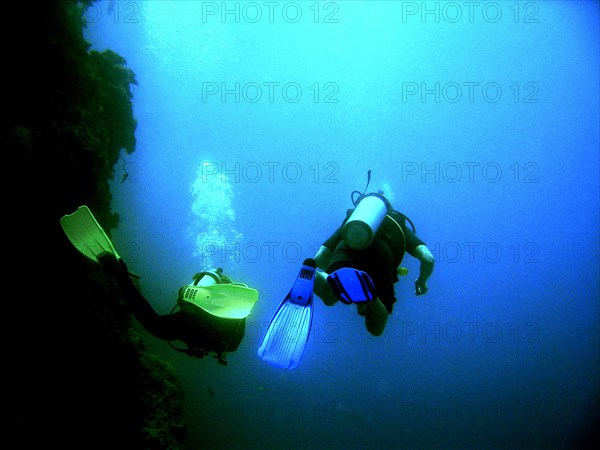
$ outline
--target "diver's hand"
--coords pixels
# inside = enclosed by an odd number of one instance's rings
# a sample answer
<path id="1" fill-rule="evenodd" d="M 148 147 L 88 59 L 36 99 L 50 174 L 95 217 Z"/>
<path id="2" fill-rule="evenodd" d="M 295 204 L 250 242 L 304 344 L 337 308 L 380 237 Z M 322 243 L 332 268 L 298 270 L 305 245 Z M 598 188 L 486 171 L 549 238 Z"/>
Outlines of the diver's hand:
<path id="1" fill-rule="evenodd" d="M 426 283 L 426 282 L 416 279 L 415 282 L 415 295 L 419 296 L 424 294 L 428 291 L 428 287 Z"/>

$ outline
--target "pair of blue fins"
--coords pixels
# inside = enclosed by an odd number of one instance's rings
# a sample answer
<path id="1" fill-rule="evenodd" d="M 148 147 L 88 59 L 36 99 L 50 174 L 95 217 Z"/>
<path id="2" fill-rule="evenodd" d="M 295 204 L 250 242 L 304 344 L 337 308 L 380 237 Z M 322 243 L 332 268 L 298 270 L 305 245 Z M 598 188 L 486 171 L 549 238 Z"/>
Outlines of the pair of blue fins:
<path id="1" fill-rule="evenodd" d="M 294 369 L 299 366 L 311 329 L 313 310 L 313 291 L 316 272 L 316 261 L 310 258 L 304 261 L 296 280 L 289 292 L 275 312 L 258 351 L 258 356 L 277 368 Z M 326 279 L 338 299 L 346 304 L 367 302 L 373 299 L 375 290 L 371 278 L 364 272 L 353 268 L 345 267 L 332 272 Z"/>

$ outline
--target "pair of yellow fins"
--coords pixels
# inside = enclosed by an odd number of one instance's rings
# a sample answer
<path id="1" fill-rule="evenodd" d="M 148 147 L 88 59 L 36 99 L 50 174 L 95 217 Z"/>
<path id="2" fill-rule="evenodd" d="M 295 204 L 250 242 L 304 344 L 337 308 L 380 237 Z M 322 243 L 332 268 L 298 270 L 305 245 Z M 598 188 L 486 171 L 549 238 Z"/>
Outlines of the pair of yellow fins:
<path id="1" fill-rule="evenodd" d="M 250 314 L 254 305 L 258 299 L 258 292 L 242 283 L 215 284 L 206 286 L 197 285 L 196 283 L 185 286 L 180 290 L 180 301 L 184 302 L 193 307 L 197 307 L 216 317 L 231 319 L 243 319 Z M 86 257 L 93 261 L 98 262 L 97 256 L 106 252 L 112 253 L 118 260 L 122 260 L 113 244 L 88 207 L 84 205 L 78 208 L 74 213 L 63 216 L 60 221 L 63 231 L 76 249 Z"/>

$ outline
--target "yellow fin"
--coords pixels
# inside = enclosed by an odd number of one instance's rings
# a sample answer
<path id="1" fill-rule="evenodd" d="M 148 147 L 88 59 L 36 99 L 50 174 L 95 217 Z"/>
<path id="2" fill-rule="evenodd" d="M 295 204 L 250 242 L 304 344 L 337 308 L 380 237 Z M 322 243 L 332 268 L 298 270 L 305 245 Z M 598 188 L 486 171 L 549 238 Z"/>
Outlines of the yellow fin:
<path id="1" fill-rule="evenodd" d="M 247 317 L 258 299 L 258 291 L 248 287 L 236 284 L 216 284 L 208 286 L 199 286 L 189 285 L 183 288 L 180 300 L 183 304 L 194 305 L 215 316 L 223 318 L 240 319 Z"/>

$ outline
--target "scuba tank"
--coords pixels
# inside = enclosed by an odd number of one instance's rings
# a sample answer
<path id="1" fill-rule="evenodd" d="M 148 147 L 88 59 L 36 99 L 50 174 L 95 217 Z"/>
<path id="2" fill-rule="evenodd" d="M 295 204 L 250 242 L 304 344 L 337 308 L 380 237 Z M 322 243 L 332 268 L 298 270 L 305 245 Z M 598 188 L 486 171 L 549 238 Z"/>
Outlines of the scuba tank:
<path id="1" fill-rule="evenodd" d="M 390 216 L 394 212 L 398 214 L 410 223 L 412 230 L 416 233 L 415 227 L 411 220 L 405 215 L 394 210 L 389 201 L 384 197 L 383 192 L 365 194 L 370 183 L 371 175 L 371 171 L 369 168 L 367 184 L 363 192 L 352 191 L 351 198 L 355 208 L 351 215 L 342 228 L 342 237 L 345 243 L 352 249 L 363 249 L 368 247 L 377 233 L 386 216 Z M 354 198 L 358 195 L 357 199 Z"/>
<path id="2" fill-rule="evenodd" d="M 195 274 L 193 278 L 194 281 L 193 286 L 208 286 L 216 284 L 221 284 L 222 282 L 221 276 L 222 272 L 222 268 L 217 268 L 219 269 L 206 271 Z"/>
<path id="3" fill-rule="evenodd" d="M 370 183 L 371 171 L 369 168 L 367 184 L 363 192 L 352 191 L 351 198 L 355 208 L 354 210 L 342 228 L 342 238 L 347 245 L 353 249 L 363 249 L 368 247 L 371 243 L 379 228 L 387 214 L 391 213 L 392 209 L 390 202 L 384 197 L 382 192 L 365 194 Z M 355 200 L 355 195 L 359 196 Z"/>
<path id="4" fill-rule="evenodd" d="M 371 193 L 361 196 L 361 199 L 353 212 L 342 228 L 342 238 L 351 249 L 363 249 L 368 247 L 371 243 L 379 228 L 387 214 L 391 213 L 392 208 L 388 200 L 381 193 Z"/>

